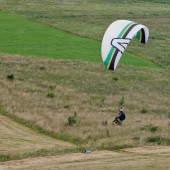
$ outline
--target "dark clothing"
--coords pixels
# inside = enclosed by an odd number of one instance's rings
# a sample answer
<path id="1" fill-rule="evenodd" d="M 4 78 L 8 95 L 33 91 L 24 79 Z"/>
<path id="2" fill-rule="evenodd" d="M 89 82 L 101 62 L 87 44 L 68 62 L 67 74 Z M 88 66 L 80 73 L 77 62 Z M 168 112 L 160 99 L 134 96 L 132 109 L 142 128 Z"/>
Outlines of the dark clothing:
<path id="1" fill-rule="evenodd" d="M 116 117 L 114 117 L 116 118 L 112 121 L 118 124 L 120 119 L 120 121 L 121 121 L 125 120 L 126 116 L 124 112 L 122 111 L 120 111 L 118 116 Z"/>
<path id="2" fill-rule="evenodd" d="M 119 114 L 119 120 L 123 121 L 124 119 L 125 121 L 126 116 L 124 112 L 122 111 L 120 111 Z"/>

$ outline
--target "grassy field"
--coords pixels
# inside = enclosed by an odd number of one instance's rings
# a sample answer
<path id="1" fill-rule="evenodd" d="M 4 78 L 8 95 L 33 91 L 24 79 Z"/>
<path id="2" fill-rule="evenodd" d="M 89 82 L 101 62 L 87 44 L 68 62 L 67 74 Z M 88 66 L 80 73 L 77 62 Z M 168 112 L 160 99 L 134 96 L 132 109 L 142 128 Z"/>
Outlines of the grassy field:
<path id="1" fill-rule="evenodd" d="M 46 156 L 80 151 L 85 148 L 94 151 L 90 158 L 83 154 L 76 154 L 52 157 L 28 159 L 21 161 L 0 163 L 0 169 L 47 169 L 53 169 L 57 166 L 61 169 L 79 169 L 80 165 L 84 169 L 113 169 L 113 164 L 118 169 L 155 169 L 165 169 L 169 166 L 168 162 L 170 139 L 170 114 L 169 110 L 170 102 L 170 74 L 169 70 L 170 60 L 169 40 L 170 4 L 168 0 L 161 1 L 155 0 L 149 1 L 143 0 L 139 1 L 135 0 L 118 1 L 112 0 L 75 0 L 71 1 L 67 0 L 0 0 L 0 98 L 0 161 L 40 156 Z M 122 18 L 132 20 L 148 26 L 150 30 L 150 38 L 145 47 L 134 39 L 127 49 L 116 71 L 111 72 L 104 68 L 100 54 L 100 45 L 105 30 L 112 21 Z M 112 120 L 118 114 L 118 110 L 122 103 L 128 118 L 121 126 L 113 125 Z M 148 146 L 151 150 L 153 145 L 158 147 L 158 154 L 152 153 L 147 154 L 147 149 L 140 152 L 134 152 L 124 149 L 129 148 Z M 168 149 L 166 153 L 160 153 L 162 145 Z M 95 150 L 111 150 L 109 151 L 94 152 Z M 77 148 L 68 148 L 75 144 Z M 34 146 L 35 153 L 30 152 Z M 72 156 L 76 158 L 72 162 Z M 107 120 L 107 124 L 102 123 Z"/>
<path id="2" fill-rule="evenodd" d="M 11 15 L 0 12 L 0 23 L 1 21 L 0 28 L 1 32 L 0 33 L 1 40 L 0 41 L 0 51 L 4 53 L 8 53 L 17 54 L 28 56 L 29 55 L 42 57 L 59 58 L 72 59 L 77 60 L 99 62 L 100 60 L 99 55 L 100 57 L 100 42 L 86 38 L 81 37 L 70 34 L 46 25 L 37 23 L 29 20 L 27 20 L 21 17 Z"/>
<path id="3" fill-rule="evenodd" d="M 69 149 L 75 148 L 76 147 L 72 144 L 58 140 L 59 141 L 55 140 L 54 139 L 44 135 L 38 134 L 32 130 L 24 126 L 13 121 L 7 117 L 2 115 L 0 115 L 0 137 L 1 135 L 0 142 L 1 145 L 0 150 L 0 160 L 13 159 L 27 157 L 31 155 L 35 155 L 44 150 L 56 150 L 59 152 L 64 152 L 64 150 Z M 2 113 L 2 109 L 0 112 Z"/>
<path id="4" fill-rule="evenodd" d="M 1 85 L 0 101 L 5 110 L 10 113 L 36 124 L 44 129 L 48 131 L 53 131 L 64 139 L 85 146 L 92 148 L 111 149 L 145 145 L 153 143 L 158 144 L 169 144 L 169 86 L 168 72 L 161 70 L 137 68 L 132 67 L 127 73 L 126 71 L 129 66 L 120 66 L 116 74 L 107 71 L 101 64 L 74 61 L 56 60 L 27 58 L 5 56 L 1 56 Z M 117 114 L 120 102 L 122 97 L 124 97 L 124 106 L 127 113 L 127 119 L 122 127 L 112 125 L 112 119 Z M 73 126 L 66 126 L 69 116 L 73 116 L 76 111 L 77 115 L 77 123 Z M 15 76 L 14 81 L 6 77 L 11 73 Z M 108 125 L 104 126 L 101 121 L 108 121 Z M 152 128 L 155 129 L 152 134 Z M 65 70 L 69 67 L 69 71 Z"/>
<path id="5" fill-rule="evenodd" d="M 60 59 L 69 59 L 82 61 L 86 61 L 97 62 L 97 63 L 102 62 L 100 51 L 101 46 L 101 42 L 89 38 L 85 38 L 61 31 L 43 24 L 41 24 L 16 16 L 10 15 L 6 13 L 1 12 L 0 19 L 1 22 L 0 27 L 1 32 L 0 33 L 0 51 L 4 53 L 8 53 L 17 54 L 28 56 L 46 57 Z M 154 62 L 150 61 L 144 56 L 139 56 L 129 53 L 125 53 L 121 61 L 124 64 L 128 65 L 132 65 L 140 67 L 154 67 L 159 68 L 160 66 Z"/>
<path id="6" fill-rule="evenodd" d="M 104 1 L 98 0 L 83 0 L 85 1 L 77 0 L 71 0 L 73 1 L 65 0 L 36 0 L 32 1 L 14 0 L 0 0 L 0 9 L 12 13 L 23 16 L 32 20 L 44 23 L 56 28 L 75 34 L 80 36 L 87 37 L 101 41 L 104 33 L 109 24 L 113 21 L 119 19 L 127 19 L 141 23 L 145 25 L 149 28 L 150 32 L 150 36 L 149 41 L 145 47 L 141 47 L 141 44 L 137 43 L 133 40 L 132 42 L 126 51 L 134 55 L 139 57 L 143 57 L 162 65 L 165 67 L 169 67 L 170 63 L 169 39 L 170 39 L 169 31 L 170 13 L 170 4 L 169 0 L 160 1 L 158 0 L 147 1 L 145 0 L 140 1 L 134 0 L 130 0 L 112 1 L 108 0 Z M 97 52 L 95 57 L 98 57 L 99 52 Z"/>

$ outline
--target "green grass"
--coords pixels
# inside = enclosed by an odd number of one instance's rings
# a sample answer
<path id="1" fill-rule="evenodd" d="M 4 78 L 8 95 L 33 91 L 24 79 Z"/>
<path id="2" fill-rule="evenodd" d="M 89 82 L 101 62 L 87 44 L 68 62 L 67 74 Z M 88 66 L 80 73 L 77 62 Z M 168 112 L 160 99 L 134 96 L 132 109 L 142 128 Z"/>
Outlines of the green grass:
<path id="1" fill-rule="evenodd" d="M 161 68 L 161 66 L 160 65 L 155 63 L 156 62 L 149 61 L 145 56 L 135 55 L 130 53 L 126 53 L 126 51 L 124 56 L 124 53 L 121 59 L 120 63 L 127 65 L 135 66 L 140 67 L 156 68 Z M 139 46 L 141 45 L 139 42 Z"/>
<path id="2" fill-rule="evenodd" d="M 100 62 L 100 42 L 98 41 L 87 38 L 80 37 L 66 32 L 61 31 L 43 24 L 41 24 L 25 19 L 21 17 L 11 15 L 0 12 L 0 38 L 1 36 L 0 43 L 0 51 L 4 53 L 18 54 L 28 56 L 28 55 L 35 56 L 45 57 L 58 58 L 70 59 L 86 61 L 91 61 Z"/>
<path id="3" fill-rule="evenodd" d="M 145 0 L 119 0 L 71 0 L 73 1 L 65 0 L 31 0 L 27 1 L 19 0 L 0 0 L 0 9 L 3 11 L 7 11 L 11 13 L 23 16 L 32 20 L 44 23 L 50 25 L 54 27 L 80 36 L 87 37 L 101 41 L 104 33 L 109 24 L 114 21 L 120 19 L 128 19 L 147 26 L 149 28 L 150 34 L 149 40 L 144 49 L 141 44 L 132 41 L 128 48 L 126 50 L 124 57 L 126 56 L 127 52 L 131 53 L 135 56 L 141 57 L 157 63 L 164 67 L 169 68 L 170 64 L 170 58 L 169 41 L 170 37 L 168 32 L 169 32 L 170 15 L 169 11 L 170 7 L 170 0 L 164 0 L 163 1 L 157 0 L 151 0 L 153 1 Z M 100 60 L 100 49 L 97 54 Z"/>
<path id="4" fill-rule="evenodd" d="M 33 56 L 44 57 L 70 59 L 83 61 L 98 62 L 102 62 L 100 51 L 101 42 L 87 38 L 82 37 L 65 32 L 43 24 L 34 22 L 14 15 L 10 15 L 6 13 L 0 12 L 0 31 L 1 29 L 0 35 L 1 39 L 0 40 L 0 51 L 4 53 L 18 54 L 28 56 L 28 55 Z M 141 67 L 153 67 L 157 68 L 159 65 L 146 59 L 146 57 L 134 55 L 129 53 L 125 53 L 122 58 L 121 63 L 128 65 L 136 66 Z M 141 45 L 139 42 L 139 46 Z"/>

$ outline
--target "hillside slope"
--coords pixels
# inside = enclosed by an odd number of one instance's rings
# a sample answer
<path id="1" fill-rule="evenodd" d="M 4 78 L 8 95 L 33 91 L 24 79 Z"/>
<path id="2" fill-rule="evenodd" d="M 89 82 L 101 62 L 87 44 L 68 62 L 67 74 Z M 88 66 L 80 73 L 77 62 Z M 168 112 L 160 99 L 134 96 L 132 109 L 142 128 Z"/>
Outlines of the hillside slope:
<path id="1" fill-rule="evenodd" d="M 14 158 L 16 157 L 13 155 L 22 155 L 37 152 L 37 151 L 42 149 L 47 150 L 55 149 L 56 150 L 64 150 L 70 148 L 70 149 L 75 147 L 74 145 L 69 143 L 58 140 L 56 140 L 47 136 L 40 134 L 39 134 L 28 128 L 24 126 L 13 121 L 7 117 L 2 115 L 2 111 L 0 111 L 0 137 L 1 135 L 0 142 L 0 146 L 1 144 L 0 151 L 0 155 L 9 155 Z"/>
<path id="2" fill-rule="evenodd" d="M 39 126 L 48 131 L 52 131 L 59 135 L 62 139 L 69 140 L 75 143 L 94 148 L 104 148 L 113 149 L 118 147 L 138 146 L 152 143 L 159 144 L 169 144 L 169 107 L 170 103 L 169 96 L 170 89 L 169 80 L 169 73 L 161 69 L 137 68 L 133 67 L 125 66 L 120 65 L 118 70 L 114 73 L 105 69 L 102 64 L 98 64 L 86 62 L 31 58 L 33 57 L 24 58 L 17 56 L 9 56 L 5 55 L 1 56 L 0 73 L 0 98 L 1 106 L 8 112 Z M 115 115 L 117 115 L 118 109 L 122 100 L 124 96 L 123 106 L 127 114 L 127 118 L 122 127 L 112 125 L 112 121 Z M 67 127 L 68 119 L 76 113 L 77 116 L 75 125 Z M 104 126 L 101 122 L 108 121 L 108 125 Z M 13 81 L 8 76 L 12 74 L 14 77 Z"/>
<path id="3" fill-rule="evenodd" d="M 104 0 L 59 0 L 0 0 L 0 161 L 32 157 L 47 156 L 39 158 L 9 161 L 0 163 L 0 169 L 56 169 L 56 167 L 63 169 L 111 169 L 145 169 L 152 170 L 169 168 L 170 122 L 170 114 L 169 110 L 170 102 L 170 56 L 169 43 L 170 17 L 169 13 L 170 5 L 169 0 L 140 0 Z M 108 25 L 113 21 L 118 19 L 129 19 L 145 25 L 150 29 L 150 35 L 148 43 L 144 46 L 133 40 L 122 58 L 117 70 L 113 72 L 107 70 L 103 65 L 100 54 L 100 46 L 103 35 Z M 112 122 L 122 104 L 126 115 L 126 120 L 119 126 L 112 123 Z M 84 149 L 93 150 L 92 154 L 87 155 L 82 153 L 58 156 L 62 153 L 79 152 Z"/>
<path id="4" fill-rule="evenodd" d="M 54 0 L 31 0 L 27 1 L 19 0 L 0 0 L 0 9 L 12 13 L 28 18 L 37 22 L 41 22 L 51 26 L 77 35 L 94 39 L 101 41 L 104 33 L 109 24 L 114 21 L 120 19 L 128 19 L 147 26 L 150 31 L 150 35 L 149 40 L 147 44 L 147 48 L 143 48 L 133 40 L 126 51 L 138 56 L 146 58 L 164 66 L 169 68 L 170 64 L 170 55 L 169 44 L 170 36 L 169 32 L 170 26 L 170 11 L 169 13 L 170 6 L 170 2 L 167 0 L 162 1 L 158 0 L 146 1 L 148 0 L 123 0 L 119 1 L 115 0 L 104 0 L 106 1 L 98 0 L 71 0 L 73 1 L 65 0 L 58 1 Z"/>

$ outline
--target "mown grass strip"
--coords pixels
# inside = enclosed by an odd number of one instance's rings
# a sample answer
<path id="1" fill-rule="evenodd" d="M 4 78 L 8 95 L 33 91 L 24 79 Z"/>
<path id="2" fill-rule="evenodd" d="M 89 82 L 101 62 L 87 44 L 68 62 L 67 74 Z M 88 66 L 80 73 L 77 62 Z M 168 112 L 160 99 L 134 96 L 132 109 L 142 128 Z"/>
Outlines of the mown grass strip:
<path id="1" fill-rule="evenodd" d="M 85 61 L 91 61 L 100 62 L 100 43 L 99 41 L 81 37 L 65 32 L 43 24 L 38 23 L 16 16 L 5 13 L 0 12 L 0 51 L 5 53 L 20 54 L 26 56 L 30 56 L 28 55 L 35 56 L 45 57 L 58 58 L 71 59 Z"/>
<path id="2" fill-rule="evenodd" d="M 10 118 L 14 121 L 27 127 L 35 131 L 35 132 L 49 136 L 53 138 L 65 141 L 75 144 L 79 145 L 80 144 L 81 144 L 85 142 L 80 138 L 76 138 L 71 136 L 58 134 L 52 131 L 50 131 L 46 130 L 41 127 L 37 125 L 32 121 L 29 121 L 12 114 L 8 112 L 4 109 L 2 108 L 4 107 L 0 106 L 0 114 L 6 116 Z"/>

